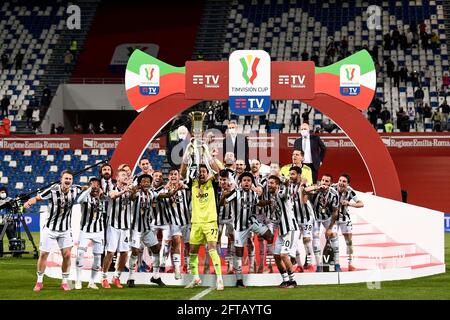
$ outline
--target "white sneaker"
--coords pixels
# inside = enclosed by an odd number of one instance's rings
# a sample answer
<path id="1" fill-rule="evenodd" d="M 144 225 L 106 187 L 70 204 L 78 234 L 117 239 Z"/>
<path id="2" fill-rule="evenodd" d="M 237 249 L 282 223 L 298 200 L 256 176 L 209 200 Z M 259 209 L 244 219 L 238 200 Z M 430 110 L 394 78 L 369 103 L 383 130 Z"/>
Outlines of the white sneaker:
<path id="1" fill-rule="evenodd" d="M 179 268 L 175 268 L 174 273 L 176 281 L 177 280 L 181 279 L 182 278 L 181 273 Z"/>
<path id="2" fill-rule="evenodd" d="M 81 281 L 77 281 L 75 284 L 75 289 L 78 290 L 82 289 L 82 282 Z"/>
<path id="3" fill-rule="evenodd" d="M 87 287 L 87 288 L 97 290 L 99 289 L 97 285 L 94 283 L 89 283 Z"/>
<path id="4" fill-rule="evenodd" d="M 222 278 L 218 278 L 216 281 L 216 290 L 220 291 L 224 290 L 223 278 L 222 280 Z"/>
<path id="5" fill-rule="evenodd" d="M 199 278 L 195 278 L 184 288 L 193 288 L 200 285 L 202 282 L 203 281 Z"/>

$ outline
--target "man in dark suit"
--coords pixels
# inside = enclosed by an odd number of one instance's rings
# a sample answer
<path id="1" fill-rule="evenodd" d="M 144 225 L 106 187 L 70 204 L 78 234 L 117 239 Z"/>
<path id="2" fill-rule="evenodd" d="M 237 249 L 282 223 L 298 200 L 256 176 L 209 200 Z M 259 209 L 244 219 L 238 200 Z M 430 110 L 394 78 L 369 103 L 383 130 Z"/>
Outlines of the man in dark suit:
<path id="1" fill-rule="evenodd" d="M 326 147 L 322 141 L 319 136 L 314 135 L 310 135 L 310 128 L 307 123 L 303 123 L 300 128 L 300 130 L 302 137 L 294 141 L 294 150 L 303 150 L 304 154 L 304 159 L 302 163 L 308 166 L 312 169 L 313 183 L 316 183 L 318 174 L 319 168 L 322 164 L 326 151 Z"/>
<path id="2" fill-rule="evenodd" d="M 235 155 L 235 159 L 241 159 L 245 160 L 246 170 L 250 170 L 250 166 L 248 157 L 249 153 L 249 149 L 247 137 L 241 134 L 237 134 L 237 125 L 235 121 L 230 121 L 227 132 L 223 141 L 223 154 L 224 156 L 227 152 L 231 152 Z"/>

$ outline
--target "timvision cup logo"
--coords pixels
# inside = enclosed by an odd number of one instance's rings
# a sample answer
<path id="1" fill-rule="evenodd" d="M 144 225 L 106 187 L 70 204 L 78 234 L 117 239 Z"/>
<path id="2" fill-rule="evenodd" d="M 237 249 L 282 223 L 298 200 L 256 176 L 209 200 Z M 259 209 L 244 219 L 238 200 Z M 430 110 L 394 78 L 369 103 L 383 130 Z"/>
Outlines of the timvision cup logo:
<path id="1" fill-rule="evenodd" d="M 160 83 L 160 73 L 159 66 L 155 64 L 145 64 L 140 66 L 139 73 L 140 82 L 139 87 L 140 93 L 143 95 L 156 95 L 159 93 Z"/>
<path id="2" fill-rule="evenodd" d="M 340 91 L 341 95 L 346 96 L 355 96 L 359 95 L 360 91 L 360 69 L 359 65 L 349 64 L 345 64 L 340 67 Z"/>
<path id="3" fill-rule="evenodd" d="M 270 88 L 271 78 L 270 69 L 271 63 L 269 54 L 261 50 L 237 50 L 230 55 L 229 62 L 229 89 L 230 109 L 234 114 L 241 115 L 259 115 L 267 113 L 270 107 Z"/>

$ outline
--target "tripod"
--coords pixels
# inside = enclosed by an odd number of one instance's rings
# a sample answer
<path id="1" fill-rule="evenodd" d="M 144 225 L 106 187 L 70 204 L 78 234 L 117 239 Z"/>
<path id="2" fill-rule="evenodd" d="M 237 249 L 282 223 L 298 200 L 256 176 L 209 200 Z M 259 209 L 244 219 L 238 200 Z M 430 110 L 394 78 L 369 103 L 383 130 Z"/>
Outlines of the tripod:
<path id="1" fill-rule="evenodd" d="M 9 251 L 4 252 L 1 254 L 11 254 L 16 257 L 19 257 L 23 254 L 33 254 L 33 258 L 38 259 L 38 250 L 35 243 L 31 233 L 26 223 L 23 214 L 18 206 L 19 210 L 15 210 L 16 205 L 12 205 L 11 209 L 16 212 L 6 214 L 4 218 L 4 224 L 2 229 L 0 233 L 0 240 L 2 243 L 5 234 L 9 226 L 12 225 L 15 227 L 15 231 L 16 237 L 14 239 L 10 239 L 9 244 Z M 25 240 L 21 239 L 20 225 L 22 225 L 27 235 L 28 239 L 32 244 L 33 248 L 33 251 L 25 251 Z"/>

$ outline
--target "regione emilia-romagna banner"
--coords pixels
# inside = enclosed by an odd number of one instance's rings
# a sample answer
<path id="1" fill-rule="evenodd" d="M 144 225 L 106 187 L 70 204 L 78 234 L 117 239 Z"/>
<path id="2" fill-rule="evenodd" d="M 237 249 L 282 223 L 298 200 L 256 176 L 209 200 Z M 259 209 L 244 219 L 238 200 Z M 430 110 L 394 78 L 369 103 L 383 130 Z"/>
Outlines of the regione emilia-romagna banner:
<path id="1" fill-rule="evenodd" d="M 229 56 L 229 103 L 231 112 L 238 115 L 259 115 L 266 114 L 269 110 L 270 106 L 271 66 L 271 62 L 270 55 L 266 52 L 262 50 L 236 50 Z"/>

